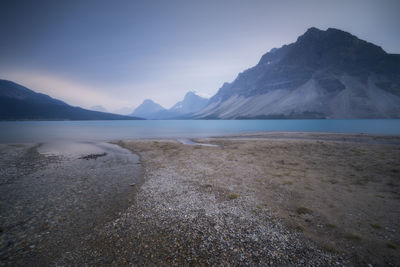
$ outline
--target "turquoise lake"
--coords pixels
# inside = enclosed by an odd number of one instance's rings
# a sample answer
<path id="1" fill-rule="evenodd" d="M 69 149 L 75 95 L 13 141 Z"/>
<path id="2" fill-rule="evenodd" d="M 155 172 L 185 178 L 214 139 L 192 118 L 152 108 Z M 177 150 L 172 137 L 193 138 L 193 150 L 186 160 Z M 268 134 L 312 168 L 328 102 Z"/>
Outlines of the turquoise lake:
<path id="1" fill-rule="evenodd" d="M 65 141 L 105 141 L 123 139 L 152 138 L 184 138 L 205 137 L 257 132 L 265 131 L 272 132 L 315 132 L 348 133 L 380 134 L 387 135 L 400 135 L 400 120 L 396 119 L 380 120 L 151 120 L 129 121 L 30 121 L 8 122 L 0 122 L 0 143 L 15 143 L 38 142 Z"/>

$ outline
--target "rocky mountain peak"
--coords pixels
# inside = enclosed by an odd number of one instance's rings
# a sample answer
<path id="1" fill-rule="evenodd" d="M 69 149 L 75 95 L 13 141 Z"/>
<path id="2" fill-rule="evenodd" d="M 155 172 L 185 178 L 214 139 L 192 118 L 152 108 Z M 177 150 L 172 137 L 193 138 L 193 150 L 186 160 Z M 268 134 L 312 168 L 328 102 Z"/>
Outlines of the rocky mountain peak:
<path id="1" fill-rule="evenodd" d="M 323 30 L 313 27 L 298 37 L 296 42 L 273 49 L 264 54 L 257 65 L 238 74 L 237 78 L 231 83 L 225 83 L 210 100 L 208 105 L 201 114 L 202 117 L 213 118 L 259 118 L 264 116 L 281 117 L 296 117 L 363 118 L 390 117 L 400 117 L 399 109 L 400 83 L 400 55 L 387 54 L 381 47 L 360 39 L 350 33 L 334 28 Z"/>

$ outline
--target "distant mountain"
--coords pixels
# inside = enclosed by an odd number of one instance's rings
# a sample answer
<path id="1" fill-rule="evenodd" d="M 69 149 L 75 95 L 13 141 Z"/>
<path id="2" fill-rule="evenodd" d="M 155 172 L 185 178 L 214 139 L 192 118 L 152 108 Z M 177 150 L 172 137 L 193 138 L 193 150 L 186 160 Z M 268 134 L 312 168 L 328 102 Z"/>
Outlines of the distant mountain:
<path id="1" fill-rule="evenodd" d="M 142 117 L 148 119 L 187 119 L 191 118 L 193 114 L 199 111 L 207 105 L 208 99 L 201 97 L 195 93 L 190 91 L 183 97 L 185 98 L 174 105 L 174 106 L 169 109 L 165 109 L 160 105 L 148 99 L 144 101 L 141 105 L 136 108 L 132 115 Z"/>
<path id="2" fill-rule="evenodd" d="M 73 107 L 61 101 L 44 94 L 37 93 L 23 86 L 7 80 L 0 80 L 0 120 L 126 120 L 139 119 L 132 117 L 124 116 L 113 114 L 88 110 L 77 107 Z"/>
<path id="3" fill-rule="evenodd" d="M 168 110 L 172 113 L 179 114 L 189 114 L 197 112 L 204 108 L 207 104 L 208 100 L 207 98 L 204 98 L 198 95 L 194 92 L 190 91 L 185 95 L 183 100 L 177 103 L 171 108 Z"/>
<path id="4" fill-rule="evenodd" d="M 102 112 L 108 112 L 107 109 L 100 105 L 98 105 L 90 107 L 90 110 Z"/>
<path id="5" fill-rule="evenodd" d="M 316 28 L 310 28 L 294 43 L 273 49 L 262 57 L 257 65 L 239 74 L 232 83 L 225 83 L 209 101 L 206 107 L 196 114 L 196 118 L 244 119 L 265 118 L 341 118 L 345 119 L 356 118 L 400 118 L 400 55 L 387 53 L 381 48 L 375 45 L 359 39 L 349 33 L 336 29 L 320 30 Z"/>
<path id="6" fill-rule="evenodd" d="M 141 105 L 140 105 L 135 109 L 131 115 L 132 116 L 136 116 L 148 119 L 157 119 L 157 114 L 161 113 L 164 111 L 166 111 L 167 110 L 160 105 L 149 99 L 147 99 L 143 101 Z"/>

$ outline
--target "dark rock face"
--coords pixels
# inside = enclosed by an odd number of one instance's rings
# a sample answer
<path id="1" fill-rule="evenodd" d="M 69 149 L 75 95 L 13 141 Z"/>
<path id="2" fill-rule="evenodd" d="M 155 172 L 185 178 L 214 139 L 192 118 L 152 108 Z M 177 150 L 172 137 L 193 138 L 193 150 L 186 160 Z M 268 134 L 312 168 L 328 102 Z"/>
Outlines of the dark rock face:
<path id="1" fill-rule="evenodd" d="M 235 118 L 242 117 L 252 118 L 263 116 L 287 116 L 296 117 L 297 113 L 301 117 L 306 112 L 322 114 L 328 118 L 353 118 L 400 117 L 400 55 L 388 54 L 380 47 L 362 40 L 351 34 L 337 29 L 330 29 L 323 31 L 316 28 L 310 28 L 294 43 L 273 49 L 264 55 L 256 66 L 243 72 L 231 83 L 225 83 L 210 100 L 207 107 L 197 115 L 201 117 Z M 262 107 L 254 98 L 262 96 L 266 103 L 272 96 L 268 99 L 267 94 L 273 94 L 276 98 L 273 102 L 281 101 L 282 103 L 273 109 L 272 105 Z M 344 102 L 350 103 L 356 98 L 362 96 L 363 108 L 343 109 Z M 244 101 L 251 102 L 258 107 L 250 110 L 241 105 Z M 384 105 L 382 99 L 390 99 L 392 94 L 396 97 Z M 340 114 L 332 110 L 332 106 L 341 110 Z M 290 102 L 292 108 L 285 106 L 284 102 Z M 294 94 L 298 97 L 297 101 L 293 101 Z M 325 108 L 317 107 L 320 102 Z M 305 98 L 309 98 L 307 103 L 303 103 Z M 299 90 L 305 91 L 300 94 Z M 387 105 L 384 109 L 380 107 Z"/>
<path id="2" fill-rule="evenodd" d="M 113 114 L 88 110 L 77 107 L 73 107 L 61 101 L 44 94 L 37 93 L 25 87 L 7 80 L 0 80 L 0 120 L 126 120 L 139 119 L 132 117 L 124 116 Z"/>

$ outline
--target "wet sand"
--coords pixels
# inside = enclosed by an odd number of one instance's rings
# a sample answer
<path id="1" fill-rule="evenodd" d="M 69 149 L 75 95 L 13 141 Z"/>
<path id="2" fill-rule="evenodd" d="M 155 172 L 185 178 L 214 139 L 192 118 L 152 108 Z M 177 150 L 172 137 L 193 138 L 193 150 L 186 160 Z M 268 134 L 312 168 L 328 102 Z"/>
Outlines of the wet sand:
<path id="1" fill-rule="evenodd" d="M 72 239 L 51 258 L 46 251 L 31 249 L 28 241 L 25 248 L 32 255 L 41 255 L 49 263 L 57 265 L 117 265 L 121 266 L 138 265 L 232 265 L 317 266 L 321 265 L 396 266 L 400 265 L 400 137 L 311 133 L 258 133 L 258 134 L 200 139 L 182 142 L 177 140 L 128 140 L 115 143 L 140 156 L 144 182 L 130 198 L 120 197 L 121 204 L 116 206 L 119 213 L 115 216 L 107 217 L 116 208 L 108 207 L 114 200 L 110 196 L 100 203 L 105 206 L 98 211 L 105 218 L 94 227 L 82 227 L 79 239 Z M 2 223 L 21 222 L 17 228 L 22 232 L 30 231 L 25 222 L 13 216 L 18 213 L 18 196 L 7 202 L 2 198 Z M 3 145 L 1 149 L 2 169 L 8 170 L 6 177 L 12 177 L 11 165 L 28 152 L 25 147 L 15 147 Z M 17 170 L 25 170 L 24 177 L 40 177 L 37 169 L 47 169 L 51 166 L 58 166 L 59 156 L 45 156 L 45 163 L 32 163 L 36 156 L 27 156 L 27 166 Z M 70 172 L 77 162 L 85 164 L 102 160 L 101 171 L 116 165 L 106 155 L 95 160 L 72 159 L 70 169 L 61 169 L 60 173 Z M 30 258 L 21 254 L 18 250 L 4 250 L 2 242 L 2 262 L 21 263 Z M 68 179 L 79 176 L 87 168 L 86 164 L 83 169 L 78 169 L 70 174 Z M 48 212 L 57 210 L 57 205 L 66 205 L 61 201 L 44 210 Z M 59 245 L 50 240 L 61 240 L 54 234 L 46 244 Z M 130 172 L 123 173 L 116 169 L 119 178 L 124 179 Z M 11 228 L 2 228 L 2 236 L 8 236 Z M 84 209 L 80 215 L 85 217 L 91 209 Z M 41 212 L 35 208 L 40 202 L 35 202 L 30 210 Z M 13 187 L 30 184 L 24 180 Z M 68 237 L 69 232 L 75 225 L 62 232 Z M 16 210 L 10 213 L 3 203 Z M 211 146 L 196 145 L 196 142 L 215 145 Z M 30 195 L 27 189 L 15 189 Z M 127 180 L 116 187 L 131 183 Z M 100 190 L 87 195 L 99 195 Z M 22 210 L 23 217 L 27 217 L 26 211 Z M 73 207 L 78 202 L 70 202 Z M 86 188 L 79 186 L 85 193 Z M 3 163 L 4 158 L 11 159 Z M 93 184 L 93 178 L 87 185 Z M 94 185 L 99 188 L 105 185 Z"/>

